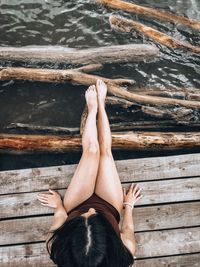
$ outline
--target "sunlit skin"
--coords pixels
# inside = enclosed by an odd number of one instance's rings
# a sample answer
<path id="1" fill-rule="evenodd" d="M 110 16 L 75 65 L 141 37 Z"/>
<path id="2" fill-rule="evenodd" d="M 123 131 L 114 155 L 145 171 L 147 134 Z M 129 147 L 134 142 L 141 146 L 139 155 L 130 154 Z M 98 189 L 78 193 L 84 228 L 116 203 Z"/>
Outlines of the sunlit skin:
<path id="1" fill-rule="evenodd" d="M 135 255 L 136 247 L 136 241 L 134 235 L 134 226 L 132 213 L 132 209 L 136 202 L 142 197 L 141 192 L 141 188 L 136 184 L 131 184 L 128 190 L 126 189 L 122 190 L 122 186 L 111 150 L 112 146 L 112 137 L 108 119 L 105 108 L 105 102 L 107 91 L 107 86 L 103 81 L 98 80 L 95 85 L 90 86 L 86 91 L 85 96 L 88 109 L 88 113 L 82 138 L 83 152 L 79 163 L 67 189 L 64 197 L 64 201 L 62 201 L 60 194 L 50 189 L 48 193 L 38 193 L 38 199 L 42 205 L 51 207 L 55 209 L 52 226 L 49 231 L 51 237 L 52 232 L 59 228 L 67 219 L 69 212 L 89 198 L 94 193 L 112 205 L 119 213 L 124 212 L 123 219 L 120 229 L 120 236 L 124 244 L 134 256 Z M 95 209 L 91 207 L 85 212 L 80 215 L 86 219 L 98 213 Z M 123 212 L 123 202 L 126 202 Z"/>
<path id="2" fill-rule="evenodd" d="M 80 215 L 86 218 L 89 218 L 91 215 L 96 214 L 96 210 L 94 208 L 90 208 L 88 211 Z"/>

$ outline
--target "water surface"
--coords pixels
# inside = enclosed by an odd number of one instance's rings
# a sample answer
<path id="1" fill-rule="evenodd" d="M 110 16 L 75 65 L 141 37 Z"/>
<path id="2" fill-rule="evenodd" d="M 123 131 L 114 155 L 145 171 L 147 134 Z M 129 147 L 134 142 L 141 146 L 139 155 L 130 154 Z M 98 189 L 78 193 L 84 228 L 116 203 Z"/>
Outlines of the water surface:
<path id="1" fill-rule="evenodd" d="M 136 80 L 136 87 L 193 88 L 198 92 L 200 87 L 200 57 L 190 52 L 174 51 L 151 41 L 137 33 L 129 34 L 116 33 L 110 27 L 108 20 L 111 13 L 124 15 L 164 32 L 180 40 L 188 42 L 194 45 L 200 45 L 200 34 L 182 25 L 159 21 L 141 16 L 104 7 L 91 1 L 37 0 L 0 0 L 0 46 L 50 45 L 60 45 L 72 48 L 84 48 L 118 44 L 141 43 L 147 43 L 156 45 L 162 51 L 159 59 L 149 62 L 145 62 L 122 64 L 113 64 L 107 65 L 99 72 L 101 76 L 131 78 Z M 85 86 L 72 85 L 68 83 L 62 84 L 53 84 L 34 82 L 11 81 L 0 83 L 0 132 L 9 132 L 5 127 L 14 122 L 29 123 L 37 125 L 72 127 L 79 127 L 80 117 L 84 107 L 84 96 Z M 22 155 L 12 155 L 1 153 L 0 169 L 12 169 L 41 166 L 47 166 L 73 163 L 78 161 L 81 153 L 50 154 L 38 153 Z M 194 19 L 200 20 L 200 1 L 196 0 L 163 1 L 153 0 L 140 0 L 132 2 L 172 12 Z M 113 152 L 116 159 L 161 155 L 169 155 L 181 153 L 198 152 L 194 149 L 189 151 L 184 150 L 180 151 L 154 152 L 154 154 L 147 152 L 137 152 L 119 151 Z M 118 116 L 126 116 L 127 120 L 138 119 L 142 120 L 147 118 L 133 116 L 129 110 L 125 111 L 108 108 L 109 117 Z M 38 64 L 37 66 L 55 68 L 65 68 L 70 66 L 57 63 Z M 26 63 L 20 62 L 14 64 L 10 62 L 1 62 L 1 66 L 32 66 L 31 62 Z"/>

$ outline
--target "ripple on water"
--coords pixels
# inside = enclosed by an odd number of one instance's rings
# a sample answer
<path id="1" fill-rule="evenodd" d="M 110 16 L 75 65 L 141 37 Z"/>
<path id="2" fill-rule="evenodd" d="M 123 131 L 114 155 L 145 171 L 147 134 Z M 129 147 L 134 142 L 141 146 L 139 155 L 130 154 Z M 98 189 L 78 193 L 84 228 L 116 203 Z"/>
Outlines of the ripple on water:
<path id="1" fill-rule="evenodd" d="M 98 73 L 107 77 L 125 77 L 135 79 L 137 87 L 147 87 L 174 88 L 178 87 L 189 88 L 200 88 L 200 56 L 189 52 L 185 52 L 178 50 L 174 51 L 154 42 L 143 36 L 135 32 L 131 34 L 121 33 L 114 32 L 110 27 L 108 20 L 110 13 L 120 14 L 132 19 L 136 20 L 149 26 L 164 32 L 177 39 L 188 42 L 194 45 L 200 45 L 200 34 L 180 24 L 175 25 L 168 22 L 162 22 L 155 19 L 146 18 L 142 16 L 115 10 L 94 3 L 90 0 L 74 0 L 70 1 L 62 0 L 14 0 L 10 1 L 4 0 L 0 0 L 0 46 L 42 45 L 62 45 L 73 48 L 82 48 L 117 44 L 140 43 L 147 43 L 156 45 L 160 50 L 160 58 L 150 62 L 142 62 L 123 64 L 107 65 Z M 1 108 L 0 119 L 0 129 L 12 122 L 21 122 L 25 123 L 30 122 L 37 124 L 65 126 L 79 126 L 80 117 L 84 104 L 84 93 L 85 87 L 67 85 L 20 82 L 9 81 L 0 84 L 0 104 Z M 194 19 L 200 19 L 200 0 L 168 0 L 164 1 L 156 0 L 135 0 L 132 2 L 147 6 L 153 7 L 187 16 Z M 68 66 L 57 63 L 49 63 L 44 66 L 52 68 L 67 68 Z M 27 62 L 24 66 L 31 66 L 32 62 Z M 5 64 L 12 66 L 11 62 Z M 43 66 L 41 63 L 36 66 Z M 195 89 L 199 92 L 200 89 Z"/>

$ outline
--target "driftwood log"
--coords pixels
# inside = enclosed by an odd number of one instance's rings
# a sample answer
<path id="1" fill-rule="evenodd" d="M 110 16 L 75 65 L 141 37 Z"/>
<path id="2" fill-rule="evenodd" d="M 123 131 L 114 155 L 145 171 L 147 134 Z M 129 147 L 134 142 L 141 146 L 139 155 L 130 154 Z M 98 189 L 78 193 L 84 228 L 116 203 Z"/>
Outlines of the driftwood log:
<path id="1" fill-rule="evenodd" d="M 119 0 L 95 0 L 98 2 L 111 7 L 114 8 L 134 13 L 143 15 L 148 17 L 155 18 L 162 21 L 168 21 L 176 24 L 179 23 L 192 28 L 196 30 L 200 30 L 200 22 L 186 17 L 163 11 L 156 9 L 151 8 L 142 6 L 136 4 L 123 1 Z"/>
<path id="2" fill-rule="evenodd" d="M 105 81 L 106 83 L 116 85 L 114 86 L 132 85 L 136 82 L 134 80 L 126 79 L 112 79 L 96 76 L 98 75 L 89 75 L 86 73 L 102 69 L 102 64 L 91 64 L 93 65 L 88 65 L 80 68 L 63 70 L 59 69 L 50 69 L 28 68 L 19 68 L 21 67 L 15 68 L 11 67 L 7 68 L 0 68 L 0 80 L 26 80 L 30 81 L 51 82 L 62 83 L 67 81 L 76 84 L 90 85 L 96 82 L 97 79 L 99 78 Z"/>
<path id="3" fill-rule="evenodd" d="M 131 130 L 140 131 L 148 131 L 146 130 L 155 131 L 161 131 L 165 130 L 170 131 L 168 130 L 174 131 L 181 130 L 181 127 L 188 127 L 187 129 L 192 131 L 195 130 L 199 130 L 200 128 L 200 122 L 181 122 L 177 123 L 176 121 L 170 120 L 165 120 L 147 121 L 141 120 L 143 121 L 123 121 L 115 123 L 110 122 L 110 127 L 113 132 L 126 131 L 133 131 Z M 37 133 L 58 134 L 73 135 L 78 134 L 83 132 L 84 124 L 79 128 L 60 127 L 56 126 L 47 126 L 31 124 L 19 123 L 12 123 L 4 128 L 12 132 L 16 130 L 19 134 L 19 131 L 25 131 Z"/>
<path id="4" fill-rule="evenodd" d="M 178 87 L 174 88 L 134 88 L 134 92 L 138 94 L 145 95 L 157 96 L 161 97 L 165 97 L 182 99 L 189 100 L 200 101 L 200 89 L 187 88 L 181 88 Z"/>
<path id="5" fill-rule="evenodd" d="M 58 46 L 37 46 L 33 47 L 29 46 L 21 47 L 0 47 L 0 60 L 24 61 L 28 61 L 30 63 L 34 61 L 45 62 L 63 62 L 69 64 L 76 64 L 83 65 L 101 63 L 118 63 L 140 61 L 146 59 L 151 59 L 159 55 L 159 50 L 155 46 L 143 44 L 128 44 L 126 45 L 122 45 L 99 47 L 95 48 L 81 49 L 75 49 Z"/>
<path id="6" fill-rule="evenodd" d="M 54 126 L 45 126 L 32 124 L 20 123 L 12 123 L 5 127 L 5 129 L 12 130 L 19 130 L 35 132 L 49 133 L 58 134 L 69 134 L 67 135 L 78 134 L 79 132 L 79 128 L 62 127 Z"/>
<path id="7" fill-rule="evenodd" d="M 122 32 L 131 32 L 134 30 L 145 35 L 146 36 L 155 41 L 172 49 L 182 49 L 191 51 L 195 53 L 200 53 L 200 47 L 191 45 L 188 43 L 181 41 L 178 40 L 168 35 L 143 24 L 129 19 L 127 19 L 121 16 L 111 15 L 109 19 L 111 27 L 116 30 Z"/>
<path id="8" fill-rule="evenodd" d="M 109 106 L 121 108 L 128 109 L 132 114 L 140 112 L 144 115 L 151 117 L 155 119 L 171 120 L 172 121 L 176 124 L 176 126 L 180 125 L 191 126 L 195 127 L 199 126 L 200 116 L 200 110 L 182 107 L 177 107 L 155 106 L 143 105 L 136 103 L 134 103 L 125 99 L 116 97 L 107 97 L 106 100 L 106 104 Z M 158 95 L 161 96 L 163 95 Z"/>
<path id="9" fill-rule="evenodd" d="M 123 85 L 133 85 L 135 81 L 127 79 L 110 79 L 86 73 L 85 72 L 93 71 L 101 68 L 101 65 L 95 64 L 97 65 L 90 65 L 83 67 L 75 69 L 64 70 L 52 69 L 45 69 L 23 68 L 4 68 L 0 69 L 0 80 L 27 80 L 31 81 L 52 82 L 63 82 L 67 81 L 75 84 L 90 85 L 96 83 L 97 79 L 101 79 L 107 84 L 109 93 L 120 98 L 123 98 L 129 101 L 136 103 L 152 105 L 172 107 L 177 106 L 189 108 L 193 108 L 200 109 L 200 101 L 193 101 L 153 96 L 145 95 L 141 95 L 128 91 L 123 88 Z"/>
<path id="10" fill-rule="evenodd" d="M 161 150 L 168 149 L 166 150 L 185 148 L 183 149 L 192 148 L 200 148 L 200 132 L 170 132 L 166 133 L 158 132 L 123 132 L 118 133 L 112 133 L 112 145 L 113 149 L 138 150 Z M 81 151 L 81 139 L 80 135 L 69 136 L 69 135 L 62 136 L 50 135 L 46 136 L 40 135 L 22 135 L 0 134 L 0 149 L 4 151 L 39 151 L 58 152 L 77 151 Z"/>
<path id="11" fill-rule="evenodd" d="M 138 131 L 168 131 L 170 130 L 174 132 L 182 130 L 181 127 L 185 127 L 186 125 L 184 124 L 178 124 L 172 120 L 161 120 L 151 121 L 147 121 L 141 120 L 143 121 L 129 121 L 125 122 L 111 123 L 110 126 L 111 130 L 114 131 L 133 131 L 131 130 Z M 198 123 L 188 123 L 188 127 L 190 131 L 199 130 L 200 128 L 200 122 Z"/>

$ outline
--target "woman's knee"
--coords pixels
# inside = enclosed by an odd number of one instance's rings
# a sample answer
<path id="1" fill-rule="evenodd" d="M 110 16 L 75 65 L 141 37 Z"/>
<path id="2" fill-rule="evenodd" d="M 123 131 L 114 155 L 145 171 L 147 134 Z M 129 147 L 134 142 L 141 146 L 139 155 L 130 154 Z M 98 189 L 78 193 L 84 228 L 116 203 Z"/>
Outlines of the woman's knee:
<path id="1" fill-rule="evenodd" d="M 88 154 L 91 155 L 99 157 L 100 153 L 99 143 L 97 142 L 90 142 L 86 144 L 83 144 L 83 151 Z"/>
<path id="2" fill-rule="evenodd" d="M 100 148 L 100 154 L 101 156 L 114 157 L 112 155 L 112 151 L 110 146 L 105 145 L 101 145 Z"/>

